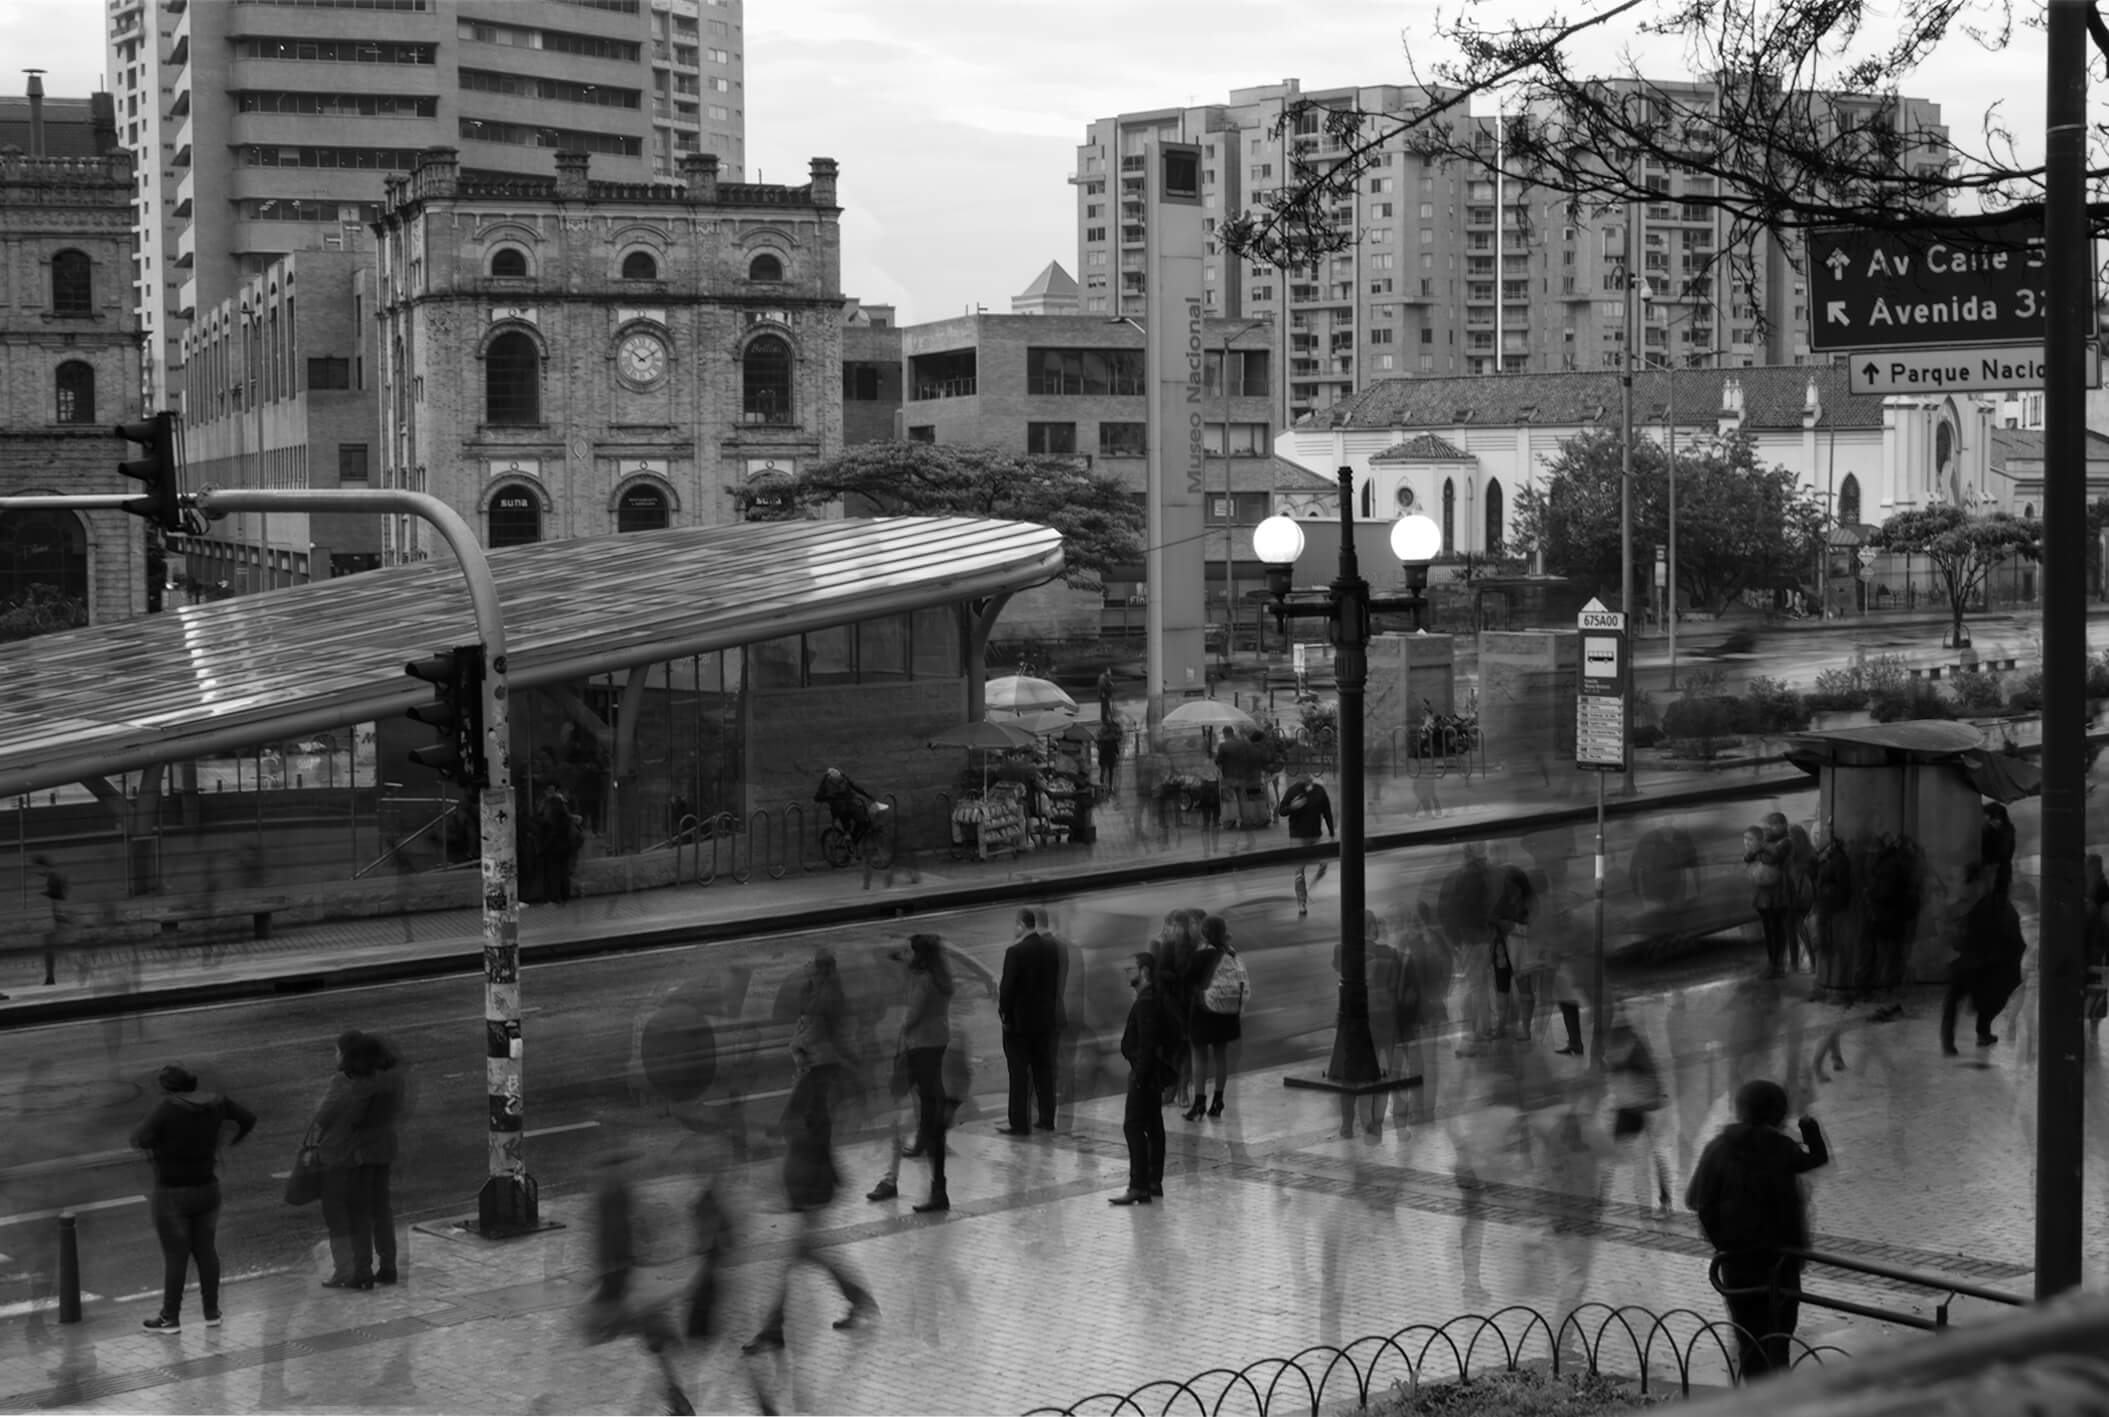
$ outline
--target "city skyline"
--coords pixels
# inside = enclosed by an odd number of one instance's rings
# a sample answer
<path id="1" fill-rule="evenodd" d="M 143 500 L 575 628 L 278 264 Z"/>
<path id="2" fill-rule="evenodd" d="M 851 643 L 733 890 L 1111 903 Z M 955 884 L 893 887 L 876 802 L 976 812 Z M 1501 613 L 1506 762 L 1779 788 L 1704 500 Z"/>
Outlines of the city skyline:
<path id="1" fill-rule="evenodd" d="M 1056 28 L 1044 24 L 1045 9 L 1010 3 L 910 0 L 876 15 L 851 0 L 756 0 L 747 13 L 747 177 L 756 181 L 788 180 L 815 154 L 838 158 L 842 169 L 844 294 L 898 306 L 903 322 L 926 322 L 982 307 L 1001 311 L 1050 259 L 1077 273 L 1075 192 L 1066 180 L 1089 122 L 1097 116 L 1210 101 L 1235 88 L 1298 78 L 1305 89 L 1410 81 L 1401 35 L 1433 26 L 1434 4 L 1357 0 L 1295 15 L 1273 0 L 1163 0 L 1145 9 L 1081 0 Z M 1909 91 L 1936 98 L 1957 141 L 1970 146 L 1994 101 L 2026 160 L 2041 147 L 2042 53 L 2035 32 L 2023 31 L 2004 53 L 1988 54 L 1958 37 L 1915 72 Z M 40 66 L 53 96 L 83 96 L 103 86 L 104 8 L 97 0 L 17 0 L 0 13 L 0 47 Z M 1603 72 L 1616 68 L 1628 39 L 1611 34 L 1578 50 Z M 1674 74 L 1684 67 L 1672 46 L 1638 53 L 1644 63 Z M 1424 66 L 1442 54 L 1429 44 L 1417 55 Z M 1502 0 L 1480 18 L 1520 8 Z"/>

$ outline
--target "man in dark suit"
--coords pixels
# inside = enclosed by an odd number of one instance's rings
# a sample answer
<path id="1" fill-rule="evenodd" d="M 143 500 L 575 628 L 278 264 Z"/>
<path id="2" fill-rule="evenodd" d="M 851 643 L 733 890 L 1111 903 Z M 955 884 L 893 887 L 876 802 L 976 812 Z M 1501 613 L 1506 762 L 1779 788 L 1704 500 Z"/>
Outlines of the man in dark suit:
<path id="1" fill-rule="evenodd" d="M 1005 953 L 998 1000 L 1009 1079 L 1008 1125 L 999 1129 L 1002 1134 L 1017 1137 L 1029 1136 L 1032 1126 L 1027 1099 L 1036 1104 L 1038 1128 L 1054 1130 L 1056 1101 L 1055 1063 L 1057 1043 L 1062 1029 L 1065 958 L 1062 947 L 1047 930 L 1044 912 L 1030 905 L 1019 909 L 1017 938 Z"/>

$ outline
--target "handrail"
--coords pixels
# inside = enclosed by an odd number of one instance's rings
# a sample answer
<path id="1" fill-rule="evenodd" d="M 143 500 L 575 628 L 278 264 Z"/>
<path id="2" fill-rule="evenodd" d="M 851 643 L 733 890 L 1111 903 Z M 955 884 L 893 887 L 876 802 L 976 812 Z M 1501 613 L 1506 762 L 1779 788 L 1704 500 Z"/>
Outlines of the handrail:
<path id="1" fill-rule="evenodd" d="M 1846 1257 L 1802 1247 L 1783 1247 L 1779 1251 L 1769 1278 L 1764 1284 L 1724 1287 L 1721 1277 L 1722 1265 L 1745 1251 L 1716 1254 L 1708 1269 L 1709 1284 L 1725 1298 L 1762 1294 L 1931 1332 L 1945 1330 L 1949 1325 L 1949 1306 L 1954 1297 L 1967 1297 L 2015 1307 L 2028 1307 L 2030 1299 L 1936 1274 Z M 1789 1259 L 1877 1277 L 1946 1295 L 1930 1320 L 1911 1313 L 1810 1293 L 1796 1285 L 1790 1289 L 1781 1283 L 1781 1271 Z"/>

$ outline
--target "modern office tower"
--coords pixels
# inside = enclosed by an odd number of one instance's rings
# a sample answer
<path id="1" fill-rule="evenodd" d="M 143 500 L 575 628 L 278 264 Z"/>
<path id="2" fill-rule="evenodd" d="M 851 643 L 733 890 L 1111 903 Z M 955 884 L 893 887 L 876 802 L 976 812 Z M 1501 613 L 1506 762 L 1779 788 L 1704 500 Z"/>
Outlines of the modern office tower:
<path id="1" fill-rule="evenodd" d="M 672 180 L 682 154 L 715 153 L 727 180 L 737 180 L 744 167 L 743 0 L 158 0 L 108 0 L 110 81 L 123 140 L 139 165 L 137 294 L 150 402 L 165 400 L 186 324 L 291 251 L 345 248 L 345 231 L 378 217 L 384 174 L 410 171 L 416 153 L 429 145 L 457 147 L 471 176 L 547 176 L 550 149 L 585 150 L 612 181 Z"/>
<path id="2" fill-rule="evenodd" d="M 1280 334 L 1284 425 L 1385 378 L 1612 367 L 1622 358 L 1625 209 L 1575 213 L 1560 194 L 1498 181 L 1466 164 L 1424 162 L 1401 134 L 1388 141 L 1331 216 L 1359 239 L 1315 266 L 1288 270 L 1233 260 L 1212 243 L 1205 268 L 1207 311 L 1223 318 L 1274 317 Z M 1142 111 L 1090 123 L 1074 170 L 1082 312 L 1139 317 L 1145 293 L 1141 153 L 1150 139 L 1189 141 L 1203 146 L 1205 213 L 1211 239 L 1223 217 L 1254 209 L 1289 180 L 1296 160 L 1323 163 L 1346 152 L 1318 112 L 1305 112 L 1275 131 L 1297 102 L 1374 112 L 1415 109 L 1439 93 L 1389 85 L 1304 92 L 1291 80 L 1232 92 L 1225 103 Z M 1642 349 L 1650 363 L 1755 365 L 1807 362 L 1807 290 L 1784 243 L 1766 236 L 1752 245 L 1753 280 L 1735 280 L 1726 262 L 1704 267 L 1729 241 L 1728 219 L 1700 202 L 1713 178 L 1656 166 L 1644 174 L 1657 199 L 1634 208 L 1650 299 L 1642 321 Z M 1893 119 L 1903 131 L 1941 132 L 1937 104 L 1899 98 Z M 1688 82 L 1651 84 L 1694 107 L 1719 102 L 1714 85 Z M 1473 139 L 1492 154 L 1501 137 L 1495 118 L 1476 118 Z M 1932 148 L 1918 148 L 1898 160 L 1913 171 L 1939 159 Z M 1843 114 L 1857 101 L 1829 96 Z"/>

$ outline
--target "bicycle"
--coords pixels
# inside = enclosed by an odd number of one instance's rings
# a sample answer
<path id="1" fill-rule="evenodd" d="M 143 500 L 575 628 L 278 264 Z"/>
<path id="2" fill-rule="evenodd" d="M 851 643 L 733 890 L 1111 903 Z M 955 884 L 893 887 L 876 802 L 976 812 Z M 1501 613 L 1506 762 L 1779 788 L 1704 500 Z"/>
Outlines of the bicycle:
<path id="1" fill-rule="evenodd" d="M 1479 749 L 1479 727 L 1476 715 L 1443 714 L 1434 709 L 1432 703 L 1423 697 L 1425 715 L 1412 741 L 1413 775 L 1419 776 L 1421 763 L 1433 763 L 1436 776 L 1446 775 L 1454 765 L 1469 776 L 1471 755 Z"/>
<path id="2" fill-rule="evenodd" d="M 845 830 L 839 822 L 832 821 L 820 833 L 820 844 L 823 856 L 830 867 L 839 869 L 860 861 L 874 869 L 884 870 L 892 864 L 896 845 L 891 806 L 887 803 L 875 802 L 869 805 L 867 818 Z"/>

